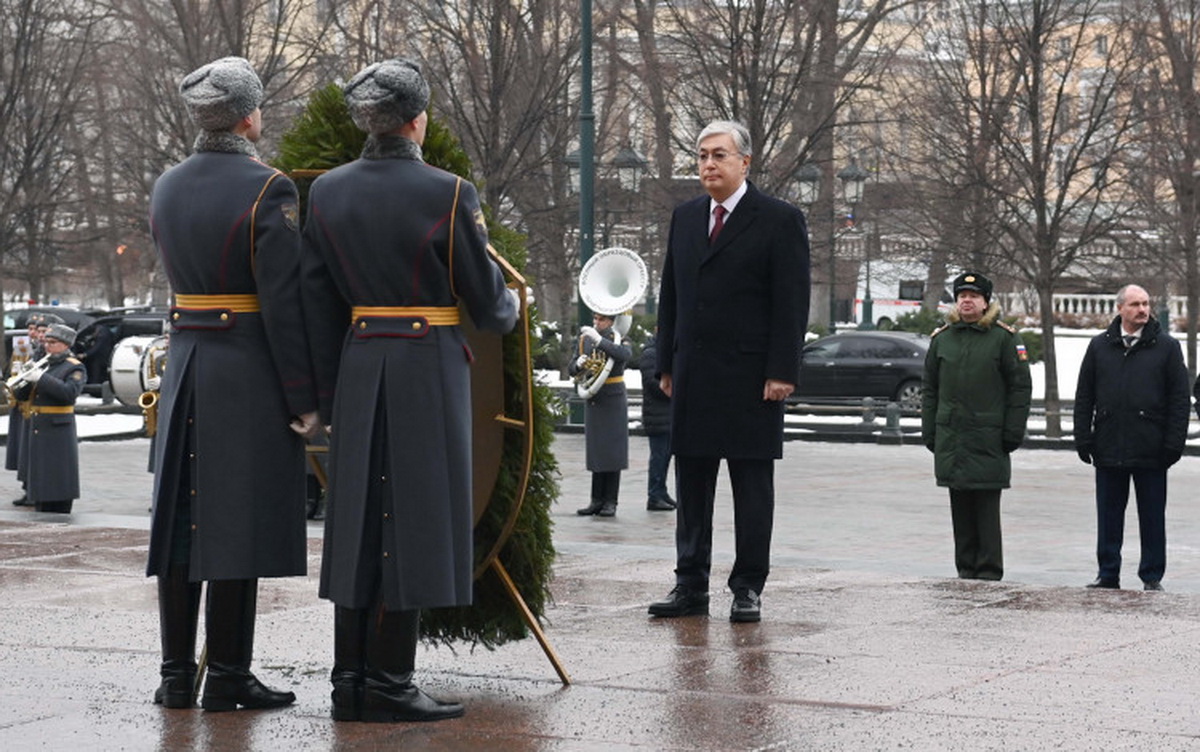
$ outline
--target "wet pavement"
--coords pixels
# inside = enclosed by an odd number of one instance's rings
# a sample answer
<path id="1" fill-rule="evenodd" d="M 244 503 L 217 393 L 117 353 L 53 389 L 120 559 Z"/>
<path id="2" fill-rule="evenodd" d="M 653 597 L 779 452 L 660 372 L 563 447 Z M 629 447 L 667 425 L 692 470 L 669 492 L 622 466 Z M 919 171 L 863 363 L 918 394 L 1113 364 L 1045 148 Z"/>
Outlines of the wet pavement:
<path id="1" fill-rule="evenodd" d="M 333 607 L 316 598 L 320 526 L 311 522 L 309 577 L 262 582 L 254 669 L 269 685 L 294 689 L 299 701 L 286 710 L 216 714 L 163 709 L 150 703 L 159 661 L 155 585 L 144 576 L 149 485 L 145 439 L 81 444 L 84 495 L 67 521 L 10 507 L 0 511 L 0 749 L 431 750 L 881 750 L 1200 749 L 1200 459 L 1187 456 L 1169 475 L 1167 593 L 1095 592 L 1080 587 L 1094 576 L 1094 516 L 1091 472 L 1070 451 L 1022 450 L 1014 456 L 1014 488 L 1003 495 L 1006 577 L 1001 584 L 954 580 L 948 500 L 931 479 L 931 457 L 922 447 L 790 441 L 778 466 L 774 568 L 764 596 L 761 624 L 729 624 L 726 590 L 732 540 L 727 481 L 719 486 L 711 617 L 652 621 L 644 609 L 672 586 L 673 514 L 644 510 L 646 440 L 634 436 L 618 514 L 613 520 L 576 517 L 589 491 L 581 435 L 559 434 L 555 448 L 563 472 L 561 497 L 554 510 L 559 557 L 546 633 L 574 683 L 564 688 L 534 639 L 491 651 L 430 649 L 419 655 L 419 680 L 430 693 L 467 703 L 465 718 L 430 725 L 334 723 L 327 718 Z M 1136 514 L 1130 510 L 1123 584 L 1136 586 Z M 0 474 L 0 500 L 19 495 L 12 473 Z"/>

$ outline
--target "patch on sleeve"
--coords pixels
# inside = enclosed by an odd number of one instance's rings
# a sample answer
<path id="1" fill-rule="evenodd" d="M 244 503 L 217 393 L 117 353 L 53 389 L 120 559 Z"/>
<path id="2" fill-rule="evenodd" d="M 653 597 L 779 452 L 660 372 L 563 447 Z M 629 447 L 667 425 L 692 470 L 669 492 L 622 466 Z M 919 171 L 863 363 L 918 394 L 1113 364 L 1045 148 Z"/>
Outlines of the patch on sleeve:
<path id="1" fill-rule="evenodd" d="M 473 219 L 479 230 L 482 236 L 486 237 L 488 236 L 487 223 L 482 210 L 477 208 L 473 213 Z"/>
<path id="2" fill-rule="evenodd" d="M 75 381 L 82 381 L 84 376 L 83 372 L 77 370 L 70 374 L 70 378 Z"/>
<path id="3" fill-rule="evenodd" d="M 1016 348 L 1017 354 L 1020 361 L 1028 361 L 1028 356 L 1027 351 L 1025 345 L 1022 343 L 1017 343 Z"/>
<path id="4" fill-rule="evenodd" d="M 282 205 L 281 210 L 286 226 L 293 231 L 298 231 L 298 205 L 294 203 L 286 203 Z"/>

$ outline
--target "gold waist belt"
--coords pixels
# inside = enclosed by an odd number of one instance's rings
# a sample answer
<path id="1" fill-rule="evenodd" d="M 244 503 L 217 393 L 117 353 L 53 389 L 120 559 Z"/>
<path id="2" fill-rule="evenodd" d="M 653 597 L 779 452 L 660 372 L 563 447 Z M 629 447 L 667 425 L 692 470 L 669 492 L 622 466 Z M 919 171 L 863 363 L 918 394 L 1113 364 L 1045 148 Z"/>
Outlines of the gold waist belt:
<path id="1" fill-rule="evenodd" d="M 72 414 L 74 411 L 74 405 L 62 406 L 52 406 L 32 405 L 30 408 L 30 415 L 43 414 Z"/>
<path id="2" fill-rule="evenodd" d="M 611 377 L 605 380 L 604 384 L 610 384 L 621 383 L 625 380 L 623 376 L 618 376 L 614 377 Z"/>
<path id="3" fill-rule="evenodd" d="M 459 310 L 456 306 L 398 307 L 372 306 L 353 306 L 351 316 L 355 319 L 362 317 L 420 317 L 425 319 L 430 326 L 443 326 L 458 325 L 460 321 Z"/>
<path id="4" fill-rule="evenodd" d="M 227 309 L 235 313 L 257 313 L 261 310 L 257 294 L 230 294 L 218 295 L 196 294 L 186 294 L 176 293 L 176 307 L 190 309 Z"/>

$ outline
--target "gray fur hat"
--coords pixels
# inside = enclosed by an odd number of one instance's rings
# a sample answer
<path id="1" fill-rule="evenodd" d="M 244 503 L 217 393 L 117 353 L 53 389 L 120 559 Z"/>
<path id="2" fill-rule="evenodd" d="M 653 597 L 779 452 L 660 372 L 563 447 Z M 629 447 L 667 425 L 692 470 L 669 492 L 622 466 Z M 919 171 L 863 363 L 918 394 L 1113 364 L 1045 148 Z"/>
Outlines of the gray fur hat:
<path id="1" fill-rule="evenodd" d="M 225 57 L 200 67 L 183 78 L 179 87 L 190 117 L 197 126 L 206 131 L 227 131 L 259 107 L 263 97 L 263 87 L 261 81 L 249 62 L 242 57 Z"/>
<path id="2" fill-rule="evenodd" d="M 61 341 L 70 346 L 74 344 L 76 337 L 76 331 L 65 324 L 59 323 L 49 325 L 44 336 Z"/>
<path id="3" fill-rule="evenodd" d="M 429 106 L 430 90 L 418 64 L 406 59 L 398 58 L 372 64 L 355 75 L 343 88 L 343 93 L 352 117 L 357 127 L 370 134 L 388 133 L 415 119 Z"/>

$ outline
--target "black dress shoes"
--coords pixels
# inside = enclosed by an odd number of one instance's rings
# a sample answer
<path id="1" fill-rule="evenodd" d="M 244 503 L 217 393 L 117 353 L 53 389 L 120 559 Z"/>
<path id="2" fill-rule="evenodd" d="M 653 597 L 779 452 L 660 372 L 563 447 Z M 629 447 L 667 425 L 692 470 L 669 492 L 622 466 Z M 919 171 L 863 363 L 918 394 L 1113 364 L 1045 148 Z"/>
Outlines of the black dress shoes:
<path id="1" fill-rule="evenodd" d="M 673 511 L 676 507 L 676 505 L 668 499 L 656 498 L 652 498 L 647 500 L 647 510 L 654 511 Z"/>
<path id="2" fill-rule="evenodd" d="M 735 591 L 734 597 L 731 608 L 730 617 L 730 622 L 759 622 L 761 618 L 761 601 L 759 595 L 753 590 L 747 588 Z"/>
<path id="3" fill-rule="evenodd" d="M 21 507 L 25 507 L 34 506 L 33 502 L 29 501 L 27 495 L 23 495 L 22 497 L 13 500 L 12 503 L 15 506 Z"/>
<path id="4" fill-rule="evenodd" d="M 1085 586 L 1090 589 L 1120 589 L 1119 580 L 1106 578 L 1099 578 L 1099 577 L 1092 582 Z"/>
<path id="5" fill-rule="evenodd" d="M 1144 583 L 1144 591 L 1153 591 L 1160 592 L 1164 591 L 1164 587 L 1162 585 L 1160 581 L 1149 581 Z"/>
<path id="6" fill-rule="evenodd" d="M 604 501 L 600 509 L 594 514 L 598 517 L 611 517 L 615 516 L 617 508 L 617 503 L 613 501 Z"/>
<path id="7" fill-rule="evenodd" d="M 577 510 L 576 514 L 582 516 L 590 516 L 598 514 L 604 508 L 604 501 L 597 499 L 592 499 L 589 506 Z"/>
<path id="8" fill-rule="evenodd" d="M 648 613 L 653 616 L 668 618 L 696 615 L 707 615 L 709 611 L 709 595 L 705 592 L 694 590 L 681 585 L 676 585 L 664 600 L 654 602 L 649 606 Z"/>

